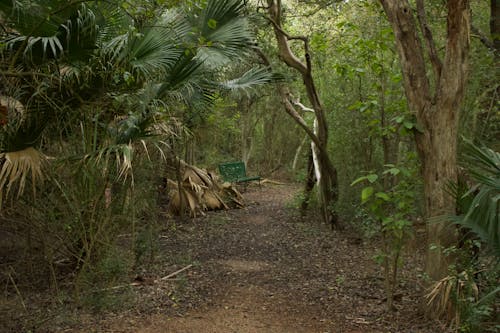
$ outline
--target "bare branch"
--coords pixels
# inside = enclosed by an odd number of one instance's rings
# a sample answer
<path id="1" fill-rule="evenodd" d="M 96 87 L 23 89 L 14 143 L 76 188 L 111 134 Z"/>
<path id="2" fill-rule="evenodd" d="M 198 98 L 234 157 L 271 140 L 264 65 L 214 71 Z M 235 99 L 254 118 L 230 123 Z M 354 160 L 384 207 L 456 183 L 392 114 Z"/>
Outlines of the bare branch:
<path id="1" fill-rule="evenodd" d="M 287 88 L 283 86 L 279 86 L 279 90 L 286 112 L 298 123 L 300 127 L 302 127 L 309 137 L 314 143 L 316 146 L 320 145 L 320 141 L 319 141 L 318 137 L 305 121 L 301 115 L 297 112 L 289 98 L 291 96 Z"/>
<path id="2" fill-rule="evenodd" d="M 315 112 L 315 110 L 311 108 L 307 107 L 303 104 L 300 101 L 300 97 L 299 97 L 294 100 L 292 100 L 293 105 L 300 107 L 302 111 L 307 112 Z M 291 93 L 289 94 L 290 98 L 293 98 L 293 96 Z"/>

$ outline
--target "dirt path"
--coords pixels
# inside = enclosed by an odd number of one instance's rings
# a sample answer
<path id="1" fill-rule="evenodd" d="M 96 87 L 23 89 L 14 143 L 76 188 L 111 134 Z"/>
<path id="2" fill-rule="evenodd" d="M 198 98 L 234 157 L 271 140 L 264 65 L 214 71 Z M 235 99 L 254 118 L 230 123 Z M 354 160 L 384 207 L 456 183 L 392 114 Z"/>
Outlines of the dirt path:
<path id="1" fill-rule="evenodd" d="M 134 291 L 141 300 L 141 305 L 132 310 L 96 319 L 89 317 L 89 324 L 78 331 L 112 332 L 233 333 L 295 333 L 338 332 L 343 333 L 388 332 L 435 332 L 416 312 L 417 289 L 414 277 L 415 271 L 405 267 L 396 306 L 399 310 L 388 315 L 385 311 L 383 284 L 380 270 L 371 258 L 376 252 L 375 246 L 346 231 L 333 233 L 315 222 L 295 216 L 287 206 L 296 191 L 295 186 L 268 186 L 261 188 L 252 188 L 244 194 L 248 205 L 245 209 L 213 213 L 208 216 L 172 226 L 162 232 L 160 253 L 164 259 L 153 275 L 145 271 L 145 280 L 158 278 L 189 264 L 193 266 L 172 280 L 138 286 Z"/>

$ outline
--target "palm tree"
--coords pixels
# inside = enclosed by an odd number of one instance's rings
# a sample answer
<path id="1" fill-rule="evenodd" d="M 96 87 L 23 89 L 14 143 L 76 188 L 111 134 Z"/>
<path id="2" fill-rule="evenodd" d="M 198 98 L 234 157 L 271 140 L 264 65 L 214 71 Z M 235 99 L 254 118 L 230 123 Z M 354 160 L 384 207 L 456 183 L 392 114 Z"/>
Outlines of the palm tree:
<path id="1" fill-rule="evenodd" d="M 102 2 L 75 0 L 70 1 L 0 0 L 0 46 L 0 78 L 4 84 L 0 89 L 0 114 L 7 115 L 0 120 L 0 174 L 0 196 L 6 198 L 8 194 L 17 193 L 19 200 L 12 200 L 12 210 L 1 209 L 4 214 L 17 212 L 39 217 L 43 235 L 59 234 L 58 239 L 46 239 L 43 243 L 51 248 L 45 257 L 51 258 L 54 252 L 75 258 L 75 268 L 84 271 L 113 241 L 123 220 L 131 227 L 148 208 L 147 204 L 133 208 L 139 168 L 132 168 L 153 156 L 151 148 L 162 158 L 174 152 L 169 145 L 176 140 L 175 126 L 168 127 L 171 113 L 207 109 L 222 91 L 245 89 L 270 82 L 275 78 L 266 68 L 252 68 L 238 77 L 228 77 L 226 68 L 240 62 L 252 63 L 246 56 L 247 50 L 255 45 L 252 32 L 244 14 L 244 0 L 208 0 L 203 7 L 184 8 L 180 6 L 167 9 L 158 8 L 137 20 L 120 6 Z M 27 184 L 44 192 L 44 198 L 23 200 L 22 193 Z M 56 220 L 50 226 L 44 214 Z M 42 187 L 41 179 L 47 180 Z"/>
<path id="2" fill-rule="evenodd" d="M 266 68 L 253 68 L 237 79 L 227 80 L 221 69 L 239 59 L 244 59 L 247 50 L 254 45 L 252 32 L 243 14 L 244 2 L 239 0 L 211 0 L 201 9 L 185 10 L 179 6 L 153 14 L 154 20 L 136 23 L 122 7 L 78 0 L 67 2 L 53 0 L 46 2 L 24 0 L 18 1 L 0 0 L 0 9 L 6 17 L 1 38 L 3 59 L 0 64 L 0 76 L 7 82 L 0 95 L 18 101 L 26 111 L 25 120 L 20 122 L 9 116 L 8 122 L 20 131 L 3 131 L 5 136 L 18 135 L 17 141 L 25 141 L 32 155 L 43 136 L 48 141 L 63 137 L 73 132 L 82 119 L 90 119 L 89 112 L 104 122 L 98 134 L 100 145 L 94 146 L 94 151 L 83 154 L 84 158 L 121 155 L 118 161 L 126 161 L 125 154 L 131 154 L 130 142 L 153 138 L 151 128 L 157 121 L 159 112 L 191 103 L 195 98 L 204 106 L 212 102 L 214 94 L 223 89 L 246 89 L 254 85 L 269 83 L 273 78 Z M 5 177 L 11 181 L 0 182 L 1 186 L 19 180 L 23 189 L 26 176 L 10 176 L 5 168 Z M 36 138 L 22 138 L 27 125 L 38 127 Z M 3 145 L 0 151 L 7 155 L 20 149 Z M 41 166 L 32 164 L 26 171 L 39 172 Z M 44 158 L 30 159 L 36 164 Z M 89 111 L 90 104 L 99 106 Z"/>

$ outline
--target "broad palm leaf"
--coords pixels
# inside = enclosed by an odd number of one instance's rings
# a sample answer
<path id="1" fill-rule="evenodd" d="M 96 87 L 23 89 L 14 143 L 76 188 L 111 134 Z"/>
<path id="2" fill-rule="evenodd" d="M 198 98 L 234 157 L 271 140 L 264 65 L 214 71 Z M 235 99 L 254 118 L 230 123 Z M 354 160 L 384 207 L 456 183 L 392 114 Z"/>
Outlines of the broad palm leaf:
<path id="1" fill-rule="evenodd" d="M 85 50 L 90 50 L 94 48 L 97 29 L 94 13 L 89 7 L 79 1 L 68 2 L 54 1 L 47 1 L 43 5 L 35 1 L 24 0 L 19 1 L 0 0 L 0 10 L 10 17 L 10 23 L 14 28 L 8 36 L 4 39 L 7 49 L 13 53 L 13 61 L 19 61 L 19 54 L 23 55 L 24 60 L 40 63 L 48 59 L 56 59 L 67 53 L 71 49 L 74 55 L 82 56 Z"/>
<path id="2" fill-rule="evenodd" d="M 462 197 L 472 196 L 469 206 L 465 208 L 465 214 L 453 218 L 455 222 L 469 229 L 476 234 L 487 244 L 492 248 L 497 256 L 500 257 L 500 222 L 499 218 L 500 208 L 500 153 L 494 151 L 486 147 L 479 147 L 469 141 L 465 141 L 465 158 L 468 170 L 470 174 L 477 183 Z"/>

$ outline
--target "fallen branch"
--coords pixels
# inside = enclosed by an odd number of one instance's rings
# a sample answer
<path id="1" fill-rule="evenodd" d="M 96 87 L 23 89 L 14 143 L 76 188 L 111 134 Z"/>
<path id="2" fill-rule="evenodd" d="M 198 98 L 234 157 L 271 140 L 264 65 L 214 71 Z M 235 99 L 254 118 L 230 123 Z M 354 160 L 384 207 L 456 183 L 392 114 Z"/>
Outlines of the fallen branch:
<path id="1" fill-rule="evenodd" d="M 153 283 L 157 283 L 161 281 L 167 280 L 192 267 L 194 265 L 190 264 L 168 275 L 158 279 L 154 280 Z M 124 288 L 132 286 L 139 286 L 144 284 L 143 282 L 135 281 L 133 282 L 128 284 L 115 286 L 113 287 L 100 289 L 96 291 L 104 291 L 115 290 Z"/>
<path id="2" fill-rule="evenodd" d="M 265 178 L 267 179 L 263 179 L 260 183 L 262 184 L 267 183 L 278 185 L 286 185 L 286 183 L 280 182 L 273 180 L 269 179 Z"/>
<path id="3" fill-rule="evenodd" d="M 163 281 L 171 278 L 175 276 L 184 271 L 185 271 L 193 266 L 194 265 L 190 264 L 168 275 L 154 281 L 156 283 L 160 281 Z"/>

